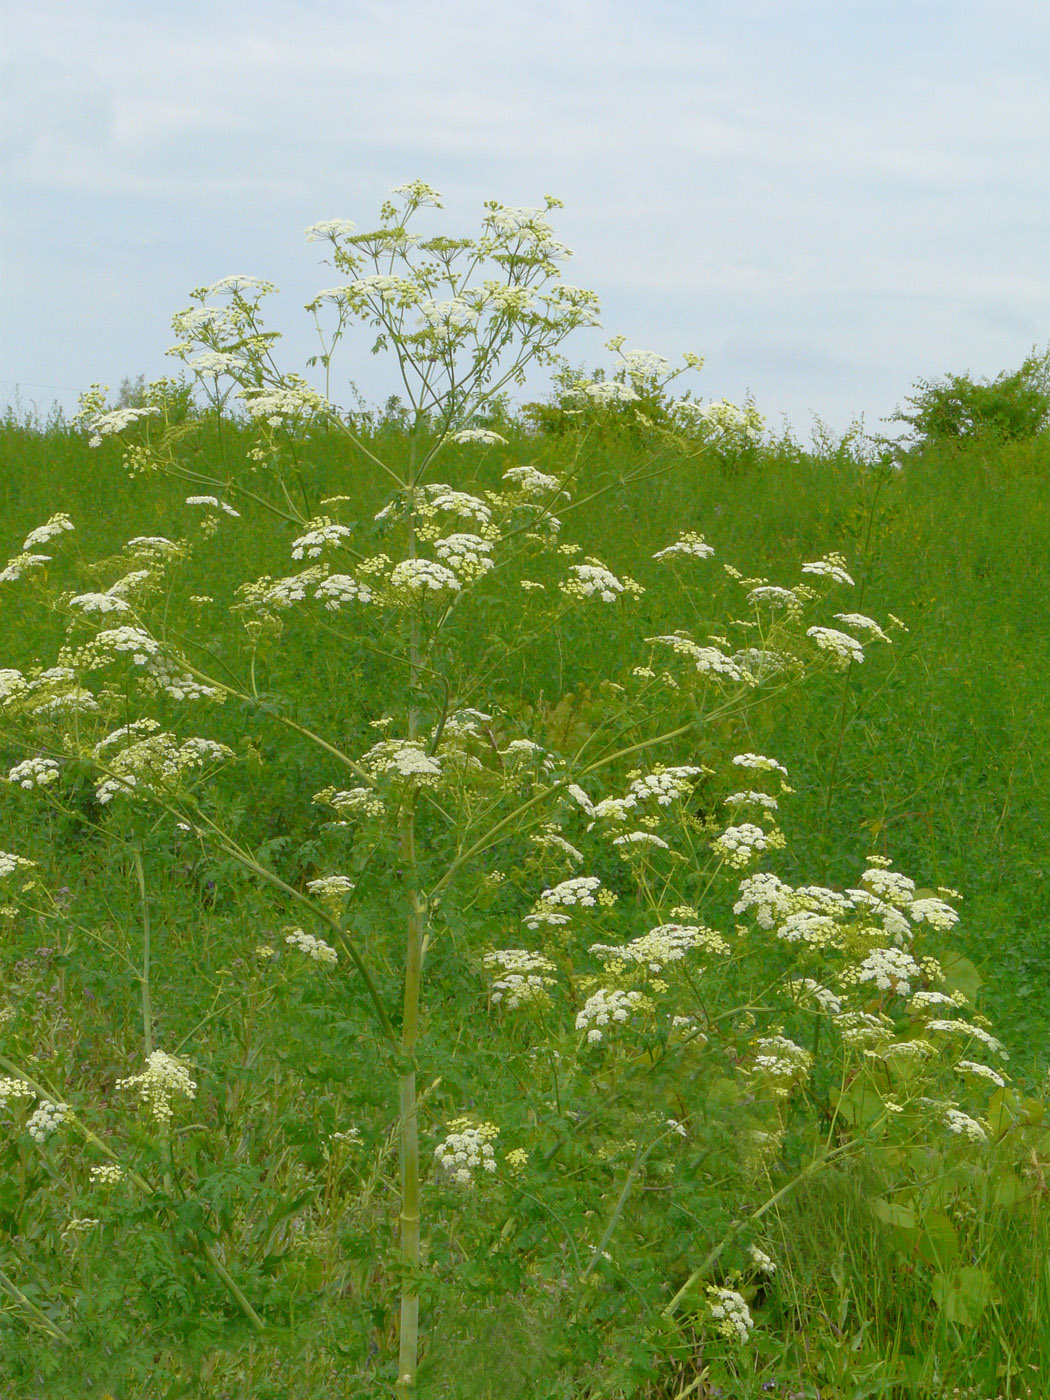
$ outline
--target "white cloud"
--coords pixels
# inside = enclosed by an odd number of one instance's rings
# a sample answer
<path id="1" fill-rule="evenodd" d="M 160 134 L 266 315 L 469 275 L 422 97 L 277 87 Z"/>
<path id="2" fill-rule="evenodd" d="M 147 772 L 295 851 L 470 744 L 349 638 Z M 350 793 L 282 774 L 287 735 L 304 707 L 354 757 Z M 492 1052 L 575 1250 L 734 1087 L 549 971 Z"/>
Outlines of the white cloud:
<path id="1" fill-rule="evenodd" d="M 843 422 L 853 408 L 887 413 L 917 376 L 957 366 L 988 374 L 1017 364 L 1048 324 L 1044 212 L 1050 203 L 1048 83 L 1039 57 L 1050 38 L 1050 12 L 1041 4 L 1004 0 L 993 10 L 975 0 L 795 0 L 653 0 L 644 9 L 621 0 L 519 4 L 507 0 L 251 3 L 118 6 L 105 0 L 83 6 L 41 0 L 13 15 L 0 91 L 0 149 L 10 193 L 2 227 L 11 279 L 2 306 L 13 335 L 0 375 L 51 382 L 170 370 L 163 327 L 193 286 L 246 266 L 284 287 L 290 354 L 312 350 L 298 305 L 328 276 L 300 229 L 319 218 L 348 217 L 367 224 L 389 186 L 418 175 L 446 191 L 449 225 L 475 227 L 483 198 L 534 204 L 548 191 L 567 200 L 557 229 L 578 255 L 567 276 L 602 293 L 606 326 L 671 355 L 693 348 L 709 358 L 698 389 L 715 397 L 751 386 L 763 409 L 804 420 L 810 407 Z M 41 306 L 66 319 L 60 343 L 42 323 Z M 603 336 L 590 336 L 570 356 L 595 359 Z M 366 393 L 381 381 L 371 361 L 359 368 Z"/>

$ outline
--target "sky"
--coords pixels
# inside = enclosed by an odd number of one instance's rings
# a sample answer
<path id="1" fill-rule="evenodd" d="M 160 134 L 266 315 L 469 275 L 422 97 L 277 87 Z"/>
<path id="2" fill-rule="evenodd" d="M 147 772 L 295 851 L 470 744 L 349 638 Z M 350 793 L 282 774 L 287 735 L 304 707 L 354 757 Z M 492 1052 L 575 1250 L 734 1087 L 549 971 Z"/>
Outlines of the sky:
<path id="1" fill-rule="evenodd" d="M 303 303 L 333 280 L 323 245 L 304 240 L 307 225 L 339 217 L 370 228 L 391 188 L 418 177 L 442 192 L 444 207 L 419 227 L 460 236 L 479 233 L 484 200 L 534 207 L 549 193 L 566 202 L 553 216 L 555 235 L 574 249 L 564 279 L 599 293 L 603 330 L 580 331 L 563 346 L 572 364 L 612 366 L 604 344 L 613 334 L 677 362 L 686 350 L 705 356 L 704 369 L 677 382 L 702 399 L 754 400 L 771 425 L 808 438 L 816 416 L 838 435 L 859 415 L 873 434 L 919 382 L 954 372 L 992 378 L 1050 342 L 1050 5 L 1040 0 L 576 0 L 338 0 L 106 3 L 102 0 L 0 0 L 0 402 L 72 409 L 89 383 L 173 374 L 171 319 L 196 287 L 239 272 L 276 282 L 266 324 L 283 332 L 279 364 L 303 374 L 317 341 Z M 365 328 L 342 344 L 331 396 L 351 407 L 350 379 L 371 404 L 397 389 L 391 364 L 371 354 Z M 543 396 L 548 380 L 541 372 L 524 396 Z"/>

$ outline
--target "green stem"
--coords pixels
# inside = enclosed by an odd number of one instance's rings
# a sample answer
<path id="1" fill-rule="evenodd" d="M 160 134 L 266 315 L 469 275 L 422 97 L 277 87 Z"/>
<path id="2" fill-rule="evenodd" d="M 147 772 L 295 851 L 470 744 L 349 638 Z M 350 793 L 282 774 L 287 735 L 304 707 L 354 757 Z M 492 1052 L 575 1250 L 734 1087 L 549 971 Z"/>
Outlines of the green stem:
<path id="1" fill-rule="evenodd" d="M 22 1307 L 26 1310 L 29 1314 L 50 1336 L 66 1345 L 72 1344 L 71 1338 L 42 1312 L 14 1283 L 4 1271 L 0 1268 L 0 1287 Z"/>
<path id="2" fill-rule="evenodd" d="M 140 977 L 142 1008 L 144 1048 L 145 1058 L 149 1058 L 153 1051 L 152 1017 L 150 979 L 151 939 L 150 915 L 141 849 L 141 843 L 135 843 L 132 852 L 142 911 L 143 941 L 142 970 Z"/>
<path id="3" fill-rule="evenodd" d="M 671 1318 L 679 1309 L 686 1296 L 707 1273 L 723 1252 L 741 1232 L 758 1221 L 781 1200 L 793 1192 L 807 1179 L 834 1161 L 844 1156 L 861 1145 L 859 1140 L 854 1140 L 815 1158 L 796 1176 L 745 1219 L 735 1222 L 720 1242 L 714 1246 L 699 1266 L 694 1270 L 661 1312 L 664 1317 Z"/>

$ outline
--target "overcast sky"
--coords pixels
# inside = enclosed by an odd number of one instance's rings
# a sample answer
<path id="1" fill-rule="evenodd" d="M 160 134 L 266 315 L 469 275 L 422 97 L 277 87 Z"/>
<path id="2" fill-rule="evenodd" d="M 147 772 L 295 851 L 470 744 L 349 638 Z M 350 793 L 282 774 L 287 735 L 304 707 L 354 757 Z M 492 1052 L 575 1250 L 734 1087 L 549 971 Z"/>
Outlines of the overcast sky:
<path id="1" fill-rule="evenodd" d="M 572 362 L 609 363 L 602 342 L 622 332 L 629 348 L 705 355 L 702 373 L 678 384 L 705 398 L 752 396 L 775 428 L 785 416 L 804 439 L 816 413 L 838 432 L 858 413 L 874 432 L 919 378 L 957 371 L 992 377 L 1050 339 L 1050 7 L 1045 0 L 559 0 L 416 0 L 110 4 L 99 0 L 2 0 L 0 13 L 0 398 L 72 407 L 89 382 L 172 373 L 170 320 L 193 287 L 243 272 L 276 282 L 268 323 L 284 332 L 282 366 L 302 371 L 315 342 L 303 302 L 333 279 L 302 230 L 319 219 L 348 218 L 368 228 L 392 186 L 419 177 L 442 191 L 446 207 L 426 227 L 456 234 L 477 232 L 484 199 L 535 206 L 547 192 L 564 199 L 554 232 L 575 251 L 564 277 L 600 294 L 604 326 L 567 342 Z M 373 402 L 397 387 L 363 331 L 337 362 L 333 396 L 349 404 L 348 378 Z"/>

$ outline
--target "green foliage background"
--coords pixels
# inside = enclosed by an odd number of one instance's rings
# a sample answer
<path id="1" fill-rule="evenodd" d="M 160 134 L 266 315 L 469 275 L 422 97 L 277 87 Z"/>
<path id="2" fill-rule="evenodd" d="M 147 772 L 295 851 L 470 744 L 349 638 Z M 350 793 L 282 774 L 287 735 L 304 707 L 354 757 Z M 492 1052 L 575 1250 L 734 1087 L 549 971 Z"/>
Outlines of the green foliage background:
<path id="1" fill-rule="evenodd" d="M 498 685 L 509 710 L 531 704 L 553 743 L 598 722 L 603 680 L 634 659 L 635 638 L 708 618 L 707 589 L 730 591 L 717 560 L 787 585 L 801 562 L 840 549 L 858 583 L 846 605 L 905 622 L 892 647 L 870 648 L 861 674 L 802 688 L 790 713 L 753 721 L 752 746 L 785 762 L 797 793 L 783 811 L 788 845 L 776 867 L 786 880 L 850 885 L 871 851 L 891 855 L 895 867 L 965 894 L 954 942 L 984 977 L 981 1006 L 1010 1050 L 1016 1086 L 1036 1086 L 1046 1074 L 1050 968 L 1044 935 L 1050 822 L 1050 635 L 1046 605 L 1050 568 L 1050 444 L 1038 439 L 929 447 L 886 476 L 846 446 L 809 454 L 790 442 L 683 461 L 640 485 L 614 488 L 574 519 L 573 539 L 648 587 L 626 628 L 617 615 L 592 617 L 553 646 L 508 663 Z M 238 1335 L 214 1282 L 148 1233 L 115 1271 L 85 1243 L 65 1287 L 88 1347 L 75 1374 L 38 1336 L 11 1348 L 0 1372 L 16 1395 L 236 1396 L 369 1394 L 339 1368 L 366 1375 L 369 1350 L 394 1322 L 337 1305 L 362 1296 L 388 1259 L 392 1221 L 381 1203 L 383 1179 L 356 1182 L 355 1212 L 335 1238 L 292 1249 L 292 1220 L 313 1188 L 297 1175 L 299 1161 L 323 1175 L 335 1200 L 345 1162 L 325 1155 L 327 1135 L 345 1125 L 336 1111 L 349 1063 L 361 1102 L 384 1091 L 371 1064 L 368 1031 L 324 979 L 287 978 L 265 986 L 245 959 L 246 933 L 273 937 L 269 910 L 235 869 L 205 862 L 173 833 L 155 848 L 151 882 L 164 987 L 157 1025 L 171 1044 L 211 1017 L 193 1052 L 204 1068 L 221 1066 L 196 1114 L 215 1124 L 226 1148 L 202 1160 L 199 1193 L 216 1232 L 235 1219 L 256 1244 L 245 1288 L 272 1323 L 265 1346 Z M 0 432 L 0 503 L 10 548 L 50 512 L 66 510 L 78 524 L 67 566 L 105 556 L 134 534 L 177 534 L 185 521 L 184 490 L 162 478 L 127 480 L 115 441 L 93 451 L 59 424 L 45 432 L 9 419 Z M 7 998 L 28 1006 L 57 1082 L 90 1072 L 102 1085 L 127 1072 L 121 1030 L 133 1041 L 136 1003 L 126 975 L 83 940 L 59 961 L 30 926 L 2 949 Z M 514 1313 L 514 1281 L 480 1260 L 436 1334 L 423 1394 L 561 1396 L 555 1377 L 568 1371 L 559 1334 Z M 230 705 L 213 715 L 208 732 L 245 754 L 248 742 L 267 758 L 265 770 L 241 765 L 226 794 L 229 816 L 262 839 L 265 857 L 297 888 L 326 868 L 311 795 L 331 780 L 318 758 Z M 822 1373 L 823 1395 L 938 1394 L 926 1377 L 907 1392 L 883 1386 L 895 1336 L 902 1352 L 920 1348 L 899 1301 L 903 1276 L 870 1273 L 881 1242 L 863 1243 L 872 1226 L 856 1184 L 843 1180 L 839 1230 L 827 1226 L 827 1195 L 799 1194 L 794 1219 L 813 1250 L 790 1262 L 803 1274 L 841 1258 L 851 1327 L 867 1305 L 883 1330 L 856 1347 L 851 1376 Z M 0 789 L 4 848 L 33 855 L 52 888 L 67 886 L 79 919 L 132 948 L 137 917 L 124 863 L 74 821 L 46 817 L 28 795 Z M 295 720 L 360 748 L 384 699 L 366 664 L 347 682 L 324 645 L 289 627 L 271 661 L 274 689 L 292 695 Z M 272 527 L 250 519 L 197 546 L 178 589 L 215 598 L 183 620 L 220 658 L 234 651 L 233 589 L 272 563 Z M 299 443 L 299 486 L 309 515 L 326 494 L 350 495 L 358 518 L 369 520 L 389 496 L 381 478 L 341 440 L 319 432 Z M 564 439 L 501 423 L 508 447 L 463 448 L 458 482 L 494 487 L 506 466 L 528 461 L 555 471 L 571 449 Z M 4 664 L 25 667 L 52 648 L 53 626 L 18 589 L 0 589 Z M 650 555 L 689 528 L 702 531 L 717 550 L 700 611 L 687 575 L 656 568 Z M 10 1148 L 0 1216 L 17 1258 L 19 1234 L 50 1187 L 47 1163 L 27 1182 Z M 577 494 L 624 479 L 639 455 L 637 436 L 606 432 L 589 452 Z M 197 449 L 216 474 L 246 446 L 240 429 L 230 421 L 202 432 Z M 1011 1385 L 1013 1359 L 980 1347 L 963 1376 Z M 812 1344 L 833 1356 L 846 1323 L 809 1314 Z M 477 1370 L 449 1390 L 447 1363 L 469 1348 Z M 453 1105 L 467 1096 L 474 1067 L 433 1091 Z M 944 1307 L 931 1325 L 946 1358 L 955 1345 Z M 396 427 L 376 426 L 388 458 L 403 447 Z M 147 1344 L 133 1329 L 152 1316 L 164 1340 Z M 454 939 L 434 975 L 457 974 Z M 733 1379 L 742 1397 L 773 1373 Z M 1031 1354 L 1050 1357 L 1050 1321 Z M 182 1377 L 166 1392 L 155 1388 L 166 1368 Z M 626 1377 L 645 1360 L 616 1357 Z M 721 1229 L 716 1204 L 701 1229 Z"/>

